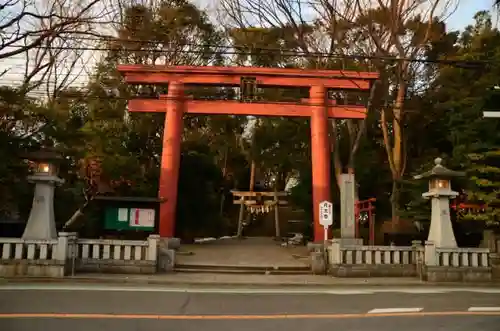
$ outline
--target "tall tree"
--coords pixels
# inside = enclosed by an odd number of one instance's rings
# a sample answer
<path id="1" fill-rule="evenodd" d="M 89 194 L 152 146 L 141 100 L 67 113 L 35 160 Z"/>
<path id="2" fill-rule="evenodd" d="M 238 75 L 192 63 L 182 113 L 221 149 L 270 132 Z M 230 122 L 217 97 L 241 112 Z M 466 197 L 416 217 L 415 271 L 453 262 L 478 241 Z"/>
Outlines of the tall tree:
<path id="1" fill-rule="evenodd" d="M 483 118 L 483 110 L 497 110 L 500 100 L 498 91 L 495 87 L 500 83 L 499 76 L 500 32 L 493 26 L 490 14 L 484 11 L 476 14 L 474 24 L 466 27 L 462 34 L 456 39 L 454 48 L 446 54 L 447 58 L 459 62 L 460 66 L 441 66 L 435 81 L 431 85 L 427 96 L 433 101 L 432 107 L 434 114 L 438 114 L 448 129 L 445 136 L 449 147 L 448 152 L 454 165 L 468 171 L 471 182 L 463 181 L 460 188 L 465 189 L 469 202 L 486 205 L 485 211 L 466 214 L 464 219 L 484 221 L 493 223 L 498 222 L 496 208 L 498 203 L 499 173 L 498 154 L 500 121 Z"/>
<path id="2" fill-rule="evenodd" d="M 379 58 L 392 57 L 401 59 L 389 63 L 379 60 L 374 62 L 381 74 L 381 82 L 386 92 L 381 94 L 380 111 L 380 127 L 383 135 L 383 142 L 392 176 L 391 206 L 392 210 L 392 227 L 395 231 L 399 223 L 400 201 L 400 188 L 402 179 L 406 169 L 407 159 L 407 146 L 405 142 L 404 127 L 409 125 L 405 111 L 406 100 L 414 87 L 412 84 L 417 71 L 421 68 L 410 60 L 424 55 L 433 40 L 440 38 L 443 33 L 444 26 L 440 21 L 436 11 L 440 4 L 440 0 L 431 1 L 423 7 L 419 1 L 379 1 L 376 9 L 361 0 L 356 0 L 359 15 L 356 20 L 356 27 L 360 32 L 358 42 L 366 52 Z"/>

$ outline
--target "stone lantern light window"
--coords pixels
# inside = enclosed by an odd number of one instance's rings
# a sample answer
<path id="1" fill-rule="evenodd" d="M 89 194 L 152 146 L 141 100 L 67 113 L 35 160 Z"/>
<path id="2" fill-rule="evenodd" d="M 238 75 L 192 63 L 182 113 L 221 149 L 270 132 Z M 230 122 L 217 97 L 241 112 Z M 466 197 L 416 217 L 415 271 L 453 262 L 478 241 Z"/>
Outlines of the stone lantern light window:
<path id="1" fill-rule="evenodd" d="M 434 178 L 429 181 L 429 190 L 449 189 L 451 189 L 450 182 L 448 179 L 438 178 Z"/>

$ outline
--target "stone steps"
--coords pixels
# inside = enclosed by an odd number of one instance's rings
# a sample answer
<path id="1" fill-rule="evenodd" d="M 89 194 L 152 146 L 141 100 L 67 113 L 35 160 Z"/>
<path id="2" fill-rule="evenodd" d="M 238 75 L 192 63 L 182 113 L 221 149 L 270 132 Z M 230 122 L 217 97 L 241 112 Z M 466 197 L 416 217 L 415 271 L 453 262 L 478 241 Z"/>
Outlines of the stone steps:
<path id="1" fill-rule="evenodd" d="M 279 275 L 310 274 L 311 272 L 309 267 L 305 266 L 260 266 L 238 265 L 215 265 L 185 264 L 176 264 L 174 271 L 177 272 L 191 273 L 232 274 L 268 274 Z"/>

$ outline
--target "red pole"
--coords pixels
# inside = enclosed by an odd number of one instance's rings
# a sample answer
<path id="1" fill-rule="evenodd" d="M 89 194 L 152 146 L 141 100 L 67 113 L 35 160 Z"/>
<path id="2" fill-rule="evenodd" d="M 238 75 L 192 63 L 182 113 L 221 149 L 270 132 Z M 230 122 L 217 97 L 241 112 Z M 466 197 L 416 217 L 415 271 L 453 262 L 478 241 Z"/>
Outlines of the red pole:
<path id="1" fill-rule="evenodd" d="M 177 197 L 181 147 L 182 119 L 184 111 L 184 89 L 183 84 L 176 82 L 171 82 L 168 87 L 168 94 L 166 102 L 167 106 L 167 111 L 165 117 L 165 124 L 163 138 L 159 192 L 160 199 L 167 199 L 160 205 L 159 224 L 159 231 L 160 237 L 174 237 L 176 215 Z"/>
<path id="2" fill-rule="evenodd" d="M 359 238 L 359 220 L 360 214 L 362 209 L 360 205 L 362 202 L 358 200 L 358 201 L 355 202 L 355 238 Z"/>
<path id="3" fill-rule="evenodd" d="M 369 204 L 368 214 L 369 220 L 369 229 L 370 237 L 369 242 L 370 240 L 370 245 L 374 245 L 374 225 L 372 211 L 372 205 L 370 201 Z"/>
<path id="4" fill-rule="evenodd" d="M 320 218 L 319 211 L 319 204 L 323 201 L 330 201 L 330 148 L 328 138 L 328 121 L 326 105 L 327 91 L 324 86 L 313 86 L 310 88 L 311 118 L 310 122 L 311 132 L 312 175 L 313 216 L 314 238 L 314 242 L 320 242 L 324 240 L 323 226 L 318 222 Z"/>

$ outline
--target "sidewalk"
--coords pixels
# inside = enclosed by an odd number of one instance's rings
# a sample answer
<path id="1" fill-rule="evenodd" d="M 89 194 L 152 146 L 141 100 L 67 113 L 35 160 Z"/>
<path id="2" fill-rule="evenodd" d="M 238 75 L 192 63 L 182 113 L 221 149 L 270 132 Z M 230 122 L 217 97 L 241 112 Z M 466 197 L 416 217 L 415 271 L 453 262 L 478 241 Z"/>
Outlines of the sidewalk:
<path id="1" fill-rule="evenodd" d="M 358 286 L 375 287 L 382 286 L 386 287 L 431 286 L 476 286 L 499 287 L 500 283 L 433 283 L 422 281 L 416 278 L 336 278 L 328 276 L 314 275 L 254 275 L 244 274 L 240 275 L 228 274 L 213 274 L 205 273 L 201 274 L 189 273 L 174 273 L 170 274 L 144 275 L 104 274 L 80 274 L 63 278 L 28 277 L 0 278 L 0 283 L 84 283 L 107 284 L 152 285 L 163 285 L 193 287 L 198 286 L 223 287 L 227 286 L 248 288 L 255 287 L 319 287 L 323 288 L 336 287 L 354 287 Z"/>

